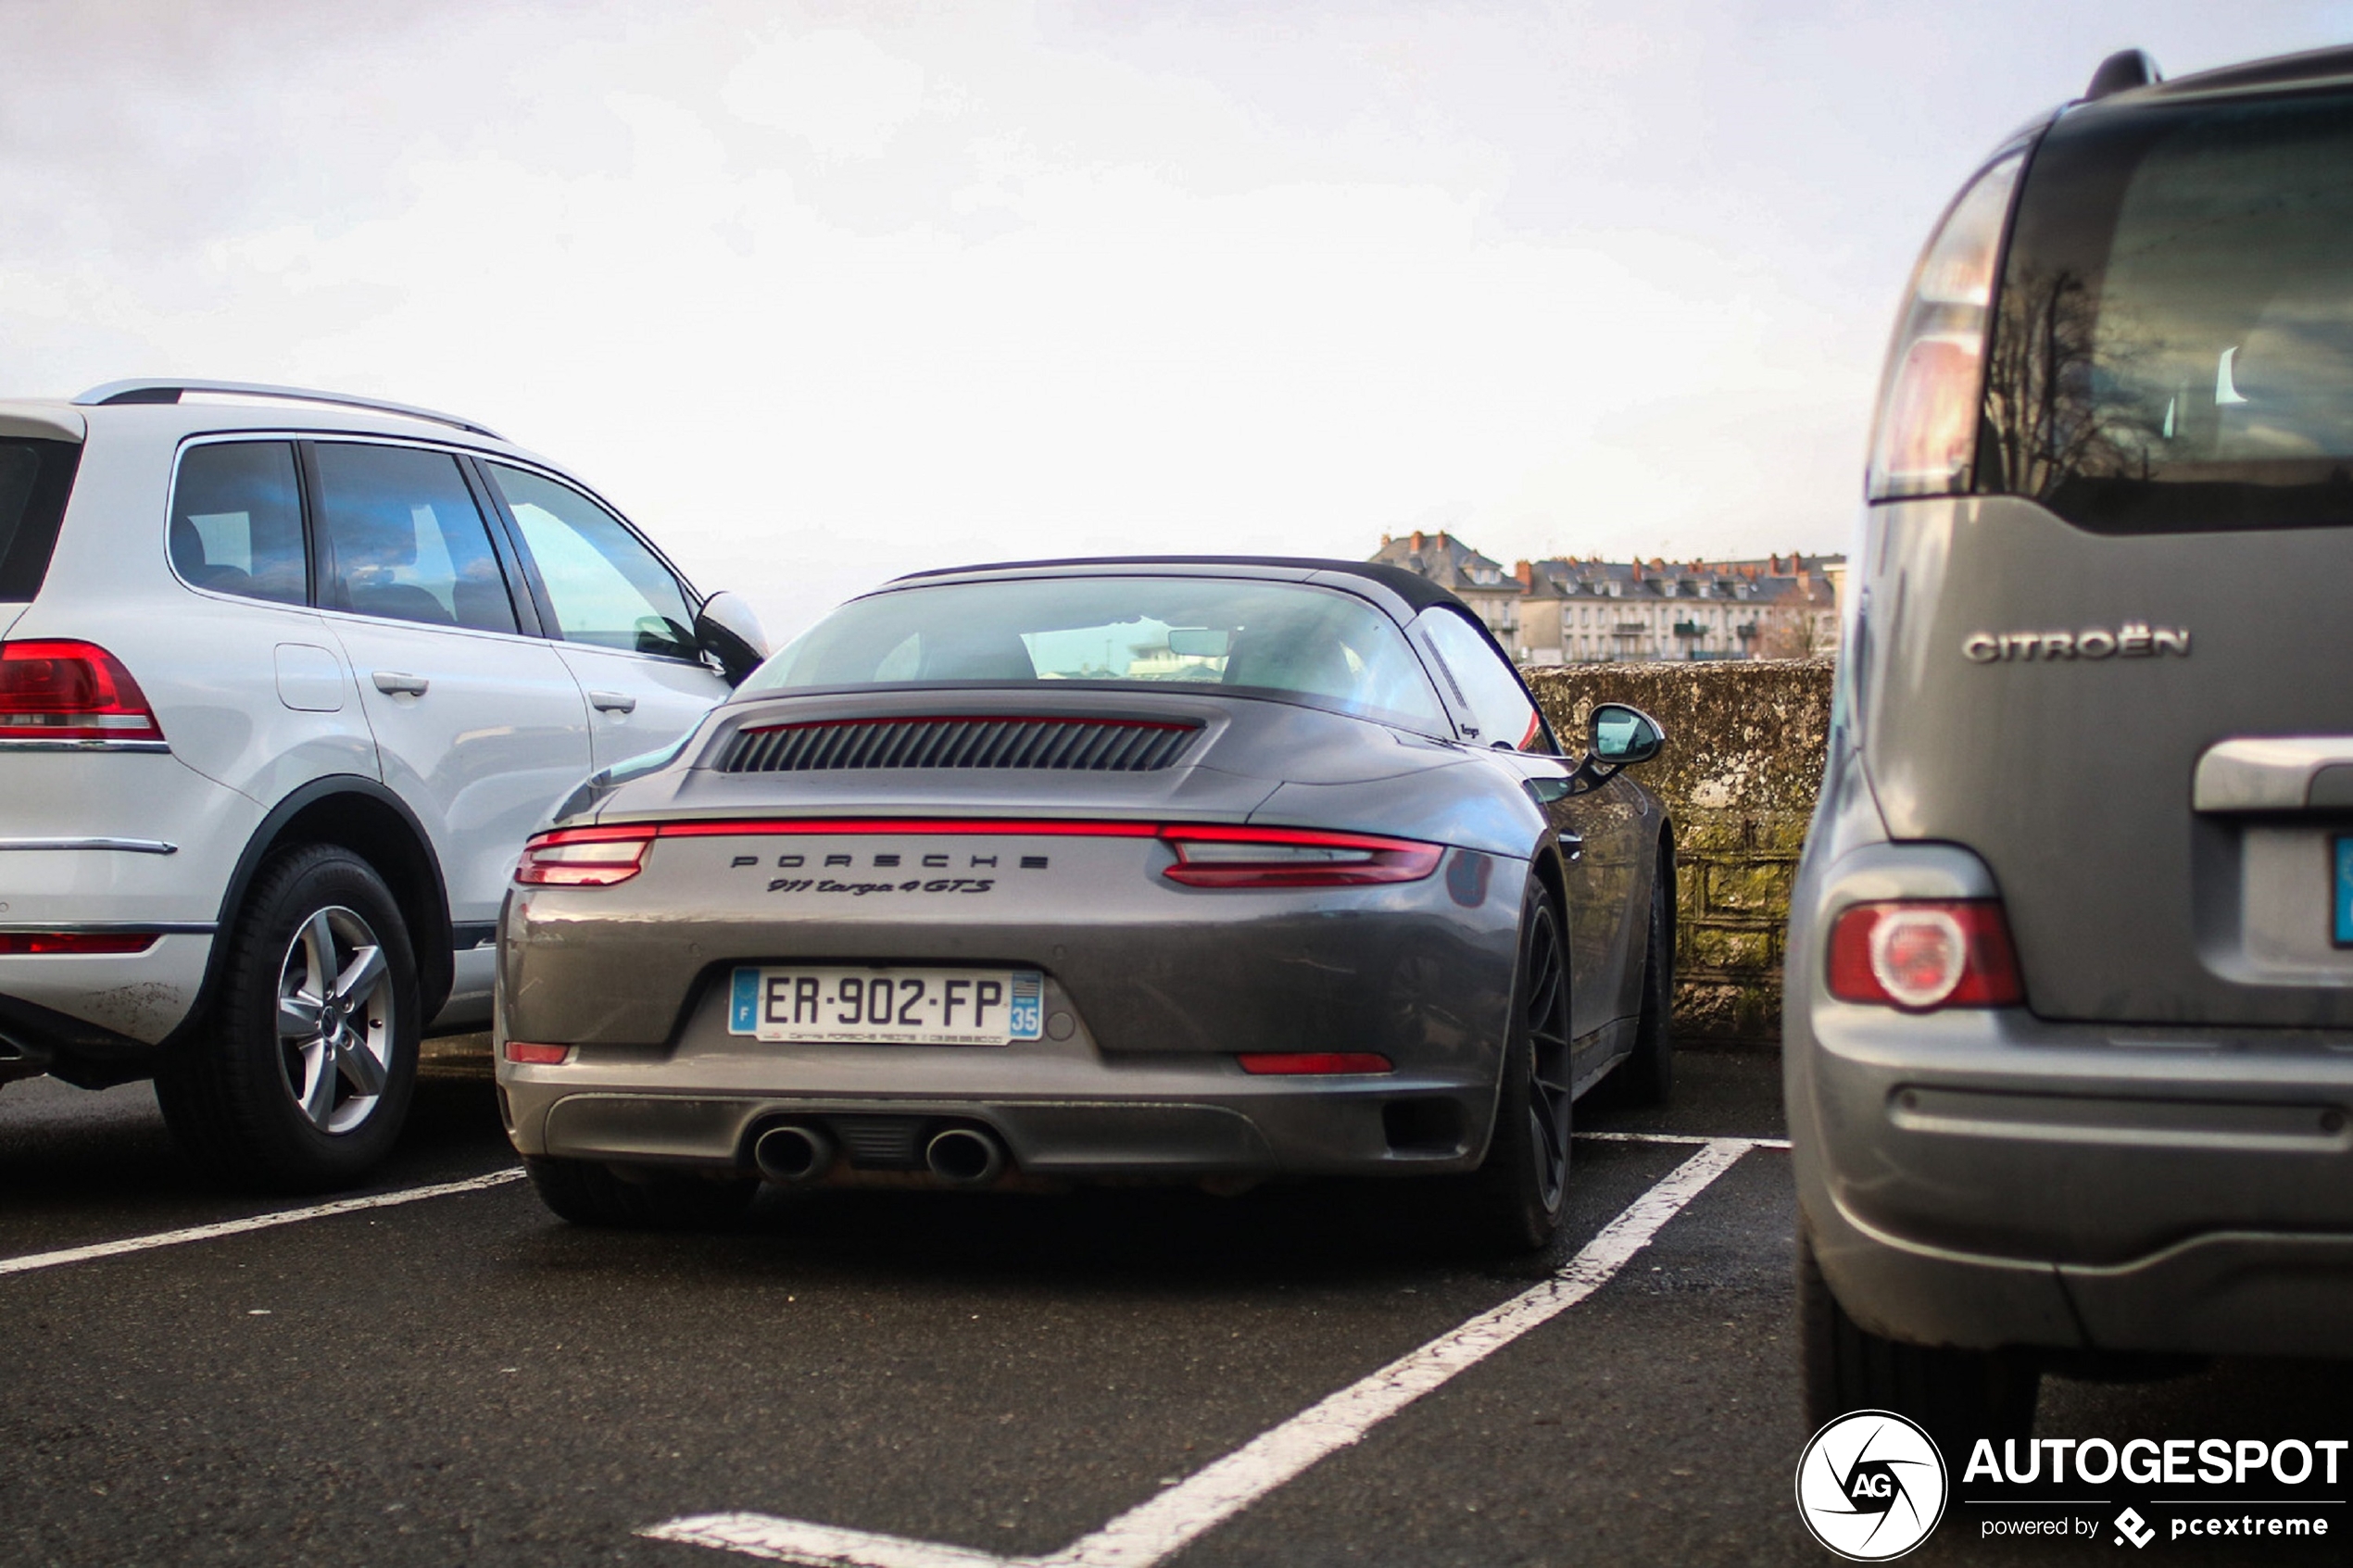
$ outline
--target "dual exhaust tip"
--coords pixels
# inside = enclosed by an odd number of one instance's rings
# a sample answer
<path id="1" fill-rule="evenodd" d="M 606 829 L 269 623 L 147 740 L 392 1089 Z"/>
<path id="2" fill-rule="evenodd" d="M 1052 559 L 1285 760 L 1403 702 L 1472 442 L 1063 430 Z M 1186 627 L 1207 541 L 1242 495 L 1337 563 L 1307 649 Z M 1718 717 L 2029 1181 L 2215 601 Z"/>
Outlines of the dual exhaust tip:
<path id="1" fill-rule="evenodd" d="M 755 1138 L 751 1150 L 753 1162 L 763 1178 L 783 1186 L 810 1185 L 823 1179 L 836 1163 L 840 1150 L 833 1137 L 819 1124 L 787 1122 L 766 1126 Z M 924 1166 L 943 1184 L 963 1187 L 985 1186 L 996 1181 L 1008 1168 L 1008 1156 L 1002 1143 L 993 1133 L 978 1128 L 951 1125 L 932 1135 L 923 1147 Z"/>

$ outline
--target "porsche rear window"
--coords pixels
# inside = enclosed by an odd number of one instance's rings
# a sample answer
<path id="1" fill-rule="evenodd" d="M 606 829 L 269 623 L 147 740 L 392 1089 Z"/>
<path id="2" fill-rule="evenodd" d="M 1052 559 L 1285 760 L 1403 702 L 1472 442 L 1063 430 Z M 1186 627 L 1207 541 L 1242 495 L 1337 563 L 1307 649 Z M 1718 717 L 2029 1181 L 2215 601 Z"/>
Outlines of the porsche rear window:
<path id="1" fill-rule="evenodd" d="M 1997 299 L 1977 471 L 1980 490 L 2032 496 L 2083 528 L 2115 533 L 2353 524 L 2353 96 L 2334 93 L 2256 101 L 2164 106 L 2067 117 L 2045 137 L 2028 171 Z"/>
<path id="2" fill-rule="evenodd" d="M 743 684 L 742 692 L 875 686 L 998 685 L 1053 682 L 1217 688 L 1283 696 L 1425 731 L 1443 732 L 1446 720 L 1428 678 L 1398 626 L 1372 607 L 1348 594 L 1309 585 L 1238 579 L 1089 576 L 918 586 L 884 591 L 843 606 L 773 658 Z"/>
<path id="3" fill-rule="evenodd" d="M 0 437 L 0 601 L 29 601 L 36 596 L 46 572 L 82 448 L 68 441 Z"/>

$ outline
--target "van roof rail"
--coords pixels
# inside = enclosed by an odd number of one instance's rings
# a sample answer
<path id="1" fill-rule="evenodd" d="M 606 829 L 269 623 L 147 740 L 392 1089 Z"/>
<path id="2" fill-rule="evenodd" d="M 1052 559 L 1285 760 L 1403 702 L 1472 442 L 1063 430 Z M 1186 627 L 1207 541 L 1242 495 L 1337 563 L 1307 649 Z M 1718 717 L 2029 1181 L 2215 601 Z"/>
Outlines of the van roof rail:
<path id="1" fill-rule="evenodd" d="M 217 381 L 133 379 L 109 383 L 89 389 L 70 400 L 83 407 L 179 403 L 187 393 L 238 395 L 359 408 L 398 415 L 447 426 L 495 440 L 504 440 L 497 433 L 476 422 L 420 407 L 347 394 L 261 383 Z"/>

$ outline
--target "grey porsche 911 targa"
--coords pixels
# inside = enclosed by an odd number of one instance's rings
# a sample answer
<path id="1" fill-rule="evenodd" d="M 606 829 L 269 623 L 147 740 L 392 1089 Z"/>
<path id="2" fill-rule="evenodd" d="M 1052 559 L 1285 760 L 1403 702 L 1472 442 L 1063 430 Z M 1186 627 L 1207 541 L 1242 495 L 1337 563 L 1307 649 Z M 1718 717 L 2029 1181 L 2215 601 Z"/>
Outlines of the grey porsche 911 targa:
<path id="1" fill-rule="evenodd" d="M 1669 1087 L 1673 848 L 1665 812 L 1622 771 L 1660 750 L 1659 726 L 1630 707 L 1598 706 L 1582 756 L 1566 754 L 1494 639 L 1454 596 L 1401 569 L 1322 560 L 1129 558 L 992 566 L 907 577 L 844 605 L 761 666 L 674 750 L 594 777 L 522 853 L 499 934 L 497 1073 L 503 1116 L 543 1199 L 568 1221 L 610 1224 L 696 1223 L 739 1210 L 761 1184 L 931 1181 L 949 1185 L 1155 1178 L 1233 1190 L 1277 1175 L 1433 1175 L 1453 1183 L 1466 1228 L 1507 1249 L 1544 1246 L 1560 1218 L 1573 1099 L 1608 1076 L 1631 1099 L 1658 1099 Z"/>

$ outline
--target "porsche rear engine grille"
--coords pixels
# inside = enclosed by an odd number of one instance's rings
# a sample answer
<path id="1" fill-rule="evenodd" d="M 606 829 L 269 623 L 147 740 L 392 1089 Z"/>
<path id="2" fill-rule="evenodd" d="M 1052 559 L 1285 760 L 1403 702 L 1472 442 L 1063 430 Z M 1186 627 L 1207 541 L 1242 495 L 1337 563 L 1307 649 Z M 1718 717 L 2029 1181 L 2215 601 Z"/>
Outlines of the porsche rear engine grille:
<path id="1" fill-rule="evenodd" d="M 941 717 L 879 720 L 836 720 L 745 729 L 730 743 L 718 766 L 730 773 L 914 768 L 1145 771 L 1165 768 L 1179 758 L 1199 730 L 1198 724 L 1125 720 L 994 717 Z"/>

